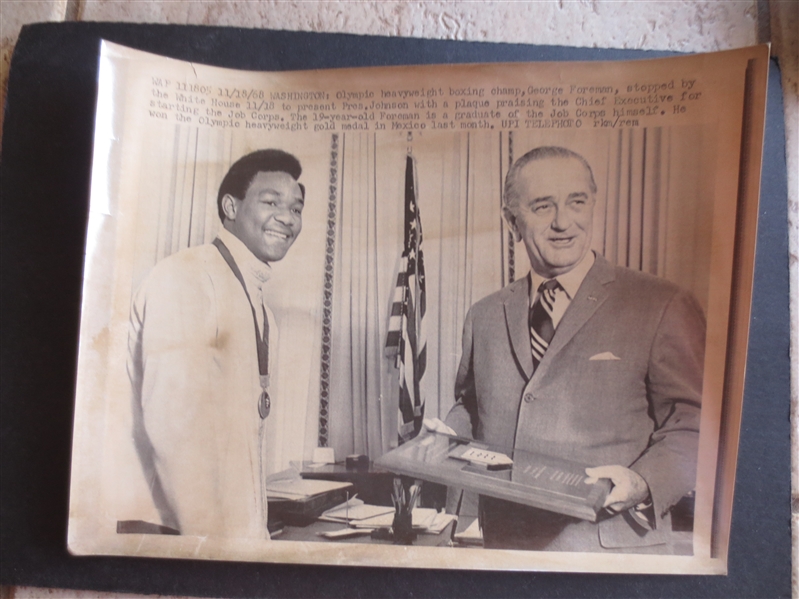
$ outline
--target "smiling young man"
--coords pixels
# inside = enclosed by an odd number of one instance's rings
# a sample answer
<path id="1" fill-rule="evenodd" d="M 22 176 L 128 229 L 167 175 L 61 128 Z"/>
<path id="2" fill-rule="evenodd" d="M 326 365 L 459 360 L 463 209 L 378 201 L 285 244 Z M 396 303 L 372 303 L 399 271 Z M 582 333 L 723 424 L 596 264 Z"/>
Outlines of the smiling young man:
<path id="1" fill-rule="evenodd" d="M 301 232 L 305 190 L 298 180 L 302 170 L 297 158 L 281 150 L 267 149 L 248 154 L 233 164 L 220 185 L 217 201 L 222 227 L 212 243 L 183 250 L 157 263 L 136 294 L 131 308 L 128 363 L 134 419 L 133 437 L 142 467 L 151 504 L 118 525 L 118 532 L 167 532 L 186 535 L 268 539 L 264 460 L 266 421 L 276 399 L 271 383 L 277 340 L 274 317 L 264 302 L 262 290 L 270 275 L 270 264 L 283 258 Z"/>
<path id="2" fill-rule="evenodd" d="M 539 147 L 522 156 L 507 173 L 503 213 L 517 241 L 523 241 L 531 264 L 530 275 L 477 302 L 467 314 L 463 335 L 463 353 L 456 380 L 456 403 L 445 422 L 458 434 L 500 446 L 557 456 L 589 465 L 588 481 L 607 477 L 614 485 L 597 524 L 487 497 L 481 497 L 482 528 L 486 547 L 599 552 L 604 551 L 672 553 L 685 550 L 672 535 L 669 511 L 695 484 L 702 383 L 705 324 L 703 313 L 692 296 L 667 281 L 609 263 L 590 249 L 596 186 L 591 168 L 582 156 L 562 147 Z"/>

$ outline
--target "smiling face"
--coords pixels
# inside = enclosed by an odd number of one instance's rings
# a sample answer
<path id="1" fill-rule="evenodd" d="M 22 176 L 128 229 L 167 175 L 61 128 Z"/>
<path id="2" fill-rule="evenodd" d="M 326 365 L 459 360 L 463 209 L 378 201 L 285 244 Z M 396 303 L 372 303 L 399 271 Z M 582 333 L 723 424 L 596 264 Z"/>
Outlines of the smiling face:
<path id="1" fill-rule="evenodd" d="M 222 209 L 224 213 L 224 227 L 242 241 L 257 258 L 266 263 L 282 260 L 301 231 L 304 200 L 299 184 L 292 176 L 285 172 L 258 172 L 252 179 L 243 199 L 239 199 L 227 193 L 222 200 Z"/>
<path id="2" fill-rule="evenodd" d="M 517 173 L 513 188 L 513 197 L 504 208 L 504 214 L 518 241 L 524 241 L 532 268 L 541 276 L 551 278 L 568 272 L 580 262 L 590 248 L 595 195 L 592 190 L 592 180 L 588 170 L 578 159 L 570 157 L 548 157 L 529 162 Z"/>

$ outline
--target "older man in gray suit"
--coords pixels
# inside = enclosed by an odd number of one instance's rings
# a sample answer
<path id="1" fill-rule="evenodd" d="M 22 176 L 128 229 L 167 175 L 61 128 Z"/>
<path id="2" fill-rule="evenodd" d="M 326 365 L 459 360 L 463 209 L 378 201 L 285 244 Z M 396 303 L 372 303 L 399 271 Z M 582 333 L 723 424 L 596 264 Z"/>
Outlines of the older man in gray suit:
<path id="1" fill-rule="evenodd" d="M 590 166 L 582 156 L 564 148 L 540 147 L 525 154 L 511 168 L 505 184 L 504 215 L 517 240 L 525 243 L 532 273 L 473 305 L 464 324 L 462 358 L 456 380 L 456 403 L 445 421 L 456 433 L 496 445 L 559 456 L 587 464 L 589 478 L 609 478 L 613 485 L 597 524 L 482 496 L 481 501 L 482 525 L 486 547 L 581 551 L 674 552 L 669 511 L 695 484 L 703 369 L 705 323 L 702 310 L 690 294 L 662 279 L 611 264 L 590 250 L 596 187 Z"/>

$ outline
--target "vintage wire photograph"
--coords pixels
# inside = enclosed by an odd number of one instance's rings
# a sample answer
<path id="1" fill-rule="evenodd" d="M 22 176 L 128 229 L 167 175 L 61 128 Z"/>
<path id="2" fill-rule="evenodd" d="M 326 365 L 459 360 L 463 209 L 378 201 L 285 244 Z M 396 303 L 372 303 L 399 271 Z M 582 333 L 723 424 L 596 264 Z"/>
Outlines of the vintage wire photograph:
<path id="1" fill-rule="evenodd" d="M 647 70 L 639 63 L 616 63 L 605 71 L 581 64 L 436 67 L 258 74 L 203 67 L 103 44 L 81 332 L 69 539 L 73 553 L 429 567 L 716 573 L 725 571 L 732 478 L 736 443 L 719 453 L 719 438 L 737 439 L 742 374 L 730 371 L 729 362 L 746 349 L 727 342 L 749 301 L 745 278 L 734 278 L 733 263 L 751 275 L 753 252 L 741 231 L 756 205 L 762 113 L 761 49 L 716 54 L 715 70 L 691 58 L 663 59 Z M 736 96 L 719 110 L 716 97 Z"/>

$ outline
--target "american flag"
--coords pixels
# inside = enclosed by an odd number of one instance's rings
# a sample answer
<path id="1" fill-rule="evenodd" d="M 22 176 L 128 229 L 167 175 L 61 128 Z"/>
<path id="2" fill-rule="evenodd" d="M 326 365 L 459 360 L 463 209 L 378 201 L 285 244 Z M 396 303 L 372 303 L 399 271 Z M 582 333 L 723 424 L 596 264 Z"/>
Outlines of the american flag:
<path id="1" fill-rule="evenodd" d="M 421 382 L 425 372 L 427 347 L 423 324 L 426 307 L 426 288 L 424 262 L 422 247 L 422 231 L 416 196 L 416 172 L 414 158 L 409 154 L 406 159 L 404 248 L 400 257 L 397 279 L 391 311 L 385 354 L 395 358 L 399 374 L 398 437 L 401 444 L 417 435 L 421 428 L 424 415 L 424 396 L 421 389 Z"/>

